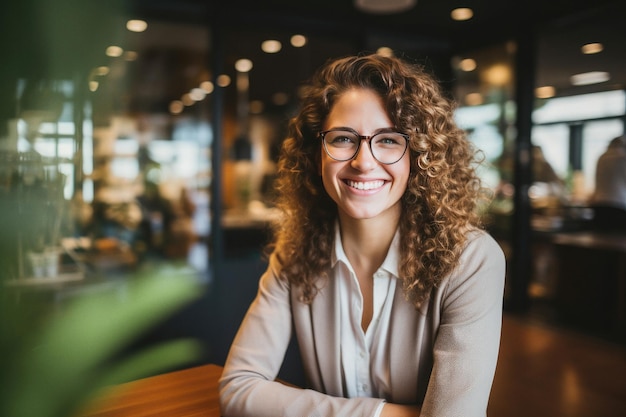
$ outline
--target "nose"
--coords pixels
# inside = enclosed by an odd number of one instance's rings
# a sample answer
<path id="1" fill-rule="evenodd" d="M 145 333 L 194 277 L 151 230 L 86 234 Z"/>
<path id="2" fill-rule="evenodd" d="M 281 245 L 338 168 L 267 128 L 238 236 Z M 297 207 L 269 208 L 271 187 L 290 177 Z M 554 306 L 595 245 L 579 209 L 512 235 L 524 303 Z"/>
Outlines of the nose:
<path id="1" fill-rule="evenodd" d="M 352 167 L 361 171 L 368 171 L 376 167 L 377 162 L 373 155 L 371 151 L 370 142 L 367 137 L 361 138 L 361 143 L 356 155 L 354 157 L 351 162 Z"/>

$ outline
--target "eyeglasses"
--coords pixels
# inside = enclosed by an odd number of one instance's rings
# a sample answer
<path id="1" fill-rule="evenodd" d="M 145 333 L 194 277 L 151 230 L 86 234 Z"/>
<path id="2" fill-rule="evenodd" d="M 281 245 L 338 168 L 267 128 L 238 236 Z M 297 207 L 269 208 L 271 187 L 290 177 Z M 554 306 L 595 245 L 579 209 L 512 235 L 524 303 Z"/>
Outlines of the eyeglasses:
<path id="1" fill-rule="evenodd" d="M 377 133 L 371 136 L 367 136 L 359 135 L 355 130 L 344 128 L 321 131 L 318 136 L 322 139 L 324 148 L 329 157 L 337 161 L 347 161 L 352 159 L 358 154 L 362 140 L 368 141 L 372 155 L 376 160 L 382 164 L 389 165 L 398 162 L 403 156 L 407 149 L 409 136 L 402 133 L 390 131 L 385 131 Z"/>

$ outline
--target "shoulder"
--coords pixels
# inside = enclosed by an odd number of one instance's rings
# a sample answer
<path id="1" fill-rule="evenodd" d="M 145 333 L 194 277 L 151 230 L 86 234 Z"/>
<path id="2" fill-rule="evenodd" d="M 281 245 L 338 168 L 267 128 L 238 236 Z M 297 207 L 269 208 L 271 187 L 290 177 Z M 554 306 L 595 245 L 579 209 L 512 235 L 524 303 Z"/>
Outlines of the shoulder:
<path id="1" fill-rule="evenodd" d="M 504 254 L 501 246 L 489 233 L 484 230 L 477 229 L 469 232 L 467 235 L 466 243 L 461 256 L 466 258 L 469 256 L 485 256 L 495 260 L 500 259 L 504 260 Z"/>
<path id="2" fill-rule="evenodd" d="M 454 271 L 445 282 L 447 295 L 460 291 L 478 296 L 482 293 L 489 292 L 498 294 L 503 290 L 506 270 L 506 263 L 504 253 L 498 242 L 488 233 L 482 230 L 476 230 L 469 233 L 458 264 Z"/>

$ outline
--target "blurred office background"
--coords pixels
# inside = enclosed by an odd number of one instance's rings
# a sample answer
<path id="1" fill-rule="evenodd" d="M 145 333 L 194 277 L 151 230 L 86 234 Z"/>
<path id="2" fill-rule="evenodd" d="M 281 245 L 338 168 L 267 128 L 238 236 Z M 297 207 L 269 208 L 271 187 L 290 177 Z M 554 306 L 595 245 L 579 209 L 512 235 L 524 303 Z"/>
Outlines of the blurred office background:
<path id="1" fill-rule="evenodd" d="M 221 362 L 266 264 L 261 251 L 268 237 L 267 222 L 277 214 L 271 206 L 275 163 L 288 119 L 296 110 L 300 84 L 327 59 L 362 52 L 398 55 L 427 67 L 458 102 L 455 117 L 487 158 L 482 177 L 495 193 L 492 205 L 482 208 L 486 223 L 507 254 L 506 310 L 512 315 L 562 326 L 612 343 L 623 344 L 626 325 L 626 236 L 615 233 L 604 239 L 589 234 L 593 215 L 588 200 L 595 187 L 595 164 L 612 139 L 626 132 L 626 28 L 621 21 L 626 5 L 621 1 L 501 1 L 459 2 L 451 0 L 348 0 L 320 1 L 272 0 L 252 1 L 170 0 L 50 1 L 26 0 L 2 5 L 0 84 L 0 184 L 2 239 L 0 270 L 3 299 L 12 303 L 43 302 L 43 312 L 56 311 L 86 293 L 121 291 L 138 271 L 156 268 L 192 277 L 198 283 L 198 299 L 140 336 L 138 345 L 181 336 L 199 338 L 206 346 L 201 361 Z"/>

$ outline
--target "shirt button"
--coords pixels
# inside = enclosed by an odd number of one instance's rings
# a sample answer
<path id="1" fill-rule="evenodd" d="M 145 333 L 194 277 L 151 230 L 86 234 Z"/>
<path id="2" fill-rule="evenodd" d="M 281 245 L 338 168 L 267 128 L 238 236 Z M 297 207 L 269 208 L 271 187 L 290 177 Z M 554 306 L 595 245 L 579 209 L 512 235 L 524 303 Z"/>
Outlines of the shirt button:
<path id="1" fill-rule="evenodd" d="M 365 352 L 361 351 L 359 353 L 360 358 L 365 358 L 366 354 L 365 356 Z"/>

